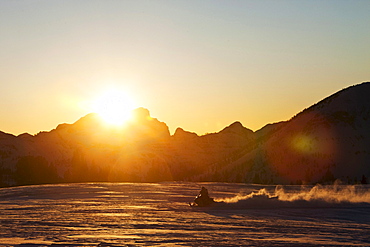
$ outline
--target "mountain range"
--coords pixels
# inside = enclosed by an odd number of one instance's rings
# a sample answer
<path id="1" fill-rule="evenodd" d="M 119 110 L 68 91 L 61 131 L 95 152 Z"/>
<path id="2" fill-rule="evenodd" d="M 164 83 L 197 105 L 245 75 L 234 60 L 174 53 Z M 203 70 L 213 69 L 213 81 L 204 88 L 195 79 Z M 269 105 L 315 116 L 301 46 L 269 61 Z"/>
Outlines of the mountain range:
<path id="1" fill-rule="evenodd" d="M 88 114 L 72 124 L 61 124 L 49 132 L 41 132 L 35 135 L 23 134 L 16 136 L 0 131 L 0 186 L 10 186 L 49 183 L 76 182 L 147 182 L 170 181 L 213 181 L 267 184 L 300 184 L 331 183 L 336 180 L 351 184 L 368 182 L 370 174 L 370 81 L 343 89 L 297 114 L 287 121 L 267 125 L 255 132 L 245 127 L 238 121 L 218 132 L 200 136 L 179 128 L 171 135 L 166 124 L 150 116 L 148 109 L 140 108 L 133 111 L 133 119 L 122 127 L 107 127 L 96 113 Z"/>

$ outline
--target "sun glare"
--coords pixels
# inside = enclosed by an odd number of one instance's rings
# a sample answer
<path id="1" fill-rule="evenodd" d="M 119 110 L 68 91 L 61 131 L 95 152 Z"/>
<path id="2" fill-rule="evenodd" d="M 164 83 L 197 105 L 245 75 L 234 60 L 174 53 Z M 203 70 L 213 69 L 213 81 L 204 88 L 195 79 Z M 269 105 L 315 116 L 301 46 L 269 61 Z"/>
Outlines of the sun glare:
<path id="1" fill-rule="evenodd" d="M 133 103 L 130 97 L 123 92 L 118 90 L 111 89 L 105 92 L 93 102 L 92 107 L 94 112 L 98 113 L 103 120 L 107 123 L 111 125 L 120 126 L 122 125 L 132 117 L 131 113 L 134 108 Z"/>

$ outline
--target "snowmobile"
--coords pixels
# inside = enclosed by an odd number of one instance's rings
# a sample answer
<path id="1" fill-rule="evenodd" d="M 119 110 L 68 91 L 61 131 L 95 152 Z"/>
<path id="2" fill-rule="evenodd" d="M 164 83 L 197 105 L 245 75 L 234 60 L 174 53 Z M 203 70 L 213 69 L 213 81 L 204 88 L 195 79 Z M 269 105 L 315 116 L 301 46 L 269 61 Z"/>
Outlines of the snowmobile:
<path id="1" fill-rule="evenodd" d="M 192 207 L 206 207 L 210 206 L 215 203 L 214 199 L 209 197 L 208 198 L 200 197 L 202 196 L 197 196 L 194 200 L 193 202 L 189 202 L 189 205 Z"/>

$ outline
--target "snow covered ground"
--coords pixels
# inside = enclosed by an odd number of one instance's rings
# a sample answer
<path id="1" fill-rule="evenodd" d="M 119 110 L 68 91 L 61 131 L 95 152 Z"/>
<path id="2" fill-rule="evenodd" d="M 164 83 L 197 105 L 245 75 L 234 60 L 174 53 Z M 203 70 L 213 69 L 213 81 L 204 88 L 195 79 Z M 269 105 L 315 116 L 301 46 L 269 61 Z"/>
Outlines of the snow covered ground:
<path id="1" fill-rule="evenodd" d="M 292 186 L 266 186 L 220 183 L 186 183 L 168 182 L 164 183 L 88 183 L 28 186 L 0 189 L 0 246 L 175 246 L 327 246 L 370 246 L 370 186 L 366 185 L 347 186 L 343 185 L 306 187 Z M 210 193 L 219 203 L 209 208 L 191 208 L 188 204 L 198 192 L 201 186 L 207 187 Z"/>

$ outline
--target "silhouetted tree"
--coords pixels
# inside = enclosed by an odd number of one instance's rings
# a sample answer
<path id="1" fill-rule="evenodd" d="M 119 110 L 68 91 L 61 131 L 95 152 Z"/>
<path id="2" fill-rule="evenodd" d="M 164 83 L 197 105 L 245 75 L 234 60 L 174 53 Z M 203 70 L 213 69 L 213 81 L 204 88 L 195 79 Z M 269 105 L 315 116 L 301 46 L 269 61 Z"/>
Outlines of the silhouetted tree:
<path id="1" fill-rule="evenodd" d="M 362 175 L 361 184 L 367 184 L 367 179 L 365 175 Z"/>
<path id="2" fill-rule="evenodd" d="M 16 165 L 16 171 L 14 175 L 14 179 L 15 179 L 18 185 L 44 184 L 47 183 L 55 183 L 59 182 L 59 178 L 56 170 L 54 166 L 49 165 L 47 161 L 43 157 L 39 156 L 35 157 L 36 156 L 24 156 L 19 159 Z"/>
<path id="3" fill-rule="evenodd" d="M 5 169 L 7 168 L 0 167 L 0 187 L 4 187 L 8 186 L 6 179 L 7 180 L 10 176 L 11 178 L 12 173 L 10 169 Z"/>
<path id="4" fill-rule="evenodd" d="M 335 178 L 333 174 L 330 170 L 331 169 L 328 169 L 325 174 L 321 179 L 319 182 L 324 183 L 331 182 L 335 181 Z"/>
<path id="5" fill-rule="evenodd" d="M 74 152 L 71 162 L 71 167 L 68 173 L 68 176 L 67 181 L 70 182 L 91 182 L 90 179 L 90 172 L 87 165 L 84 153 L 81 150 L 77 149 Z"/>

